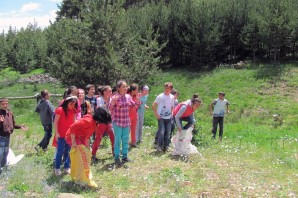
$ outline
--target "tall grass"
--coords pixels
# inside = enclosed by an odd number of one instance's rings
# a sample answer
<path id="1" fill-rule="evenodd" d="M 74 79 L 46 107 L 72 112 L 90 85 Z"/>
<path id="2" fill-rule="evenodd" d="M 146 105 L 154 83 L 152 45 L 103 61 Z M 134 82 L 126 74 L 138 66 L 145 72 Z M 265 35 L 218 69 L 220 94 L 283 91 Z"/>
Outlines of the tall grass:
<path id="1" fill-rule="evenodd" d="M 99 162 L 93 164 L 91 168 L 95 181 L 101 186 L 95 190 L 81 187 L 70 182 L 69 176 L 58 178 L 52 175 L 52 162 L 55 151 L 51 148 L 43 156 L 37 156 L 33 148 L 41 139 L 43 132 L 38 116 L 33 111 L 36 104 L 35 100 L 10 100 L 11 108 L 16 116 L 17 123 L 26 123 L 31 129 L 26 133 L 16 130 L 12 136 L 11 147 L 16 154 L 25 153 L 25 158 L 14 167 L 0 175 L 0 196 L 18 196 L 53 197 L 62 192 L 69 192 L 82 195 L 86 197 L 98 197 L 102 196 L 113 197 L 275 197 L 294 197 L 298 195 L 298 179 L 297 175 L 298 163 L 298 102 L 297 98 L 298 76 L 298 69 L 293 65 L 285 65 L 278 78 L 270 78 L 263 73 L 268 69 L 265 64 L 259 68 L 249 68 L 245 70 L 237 70 L 226 68 L 219 68 L 211 72 L 201 73 L 194 71 L 177 70 L 163 71 L 163 79 L 158 79 L 152 87 L 147 105 L 151 106 L 156 96 L 163 91 L 163 84 L 167 81 L 171 81 L 180 92 L 179 101 L 181 102 L 190 98 L 194 93 L 198 93 L 203 100 L 203 104 L 195 114 L 197 133 L 194 138 L 197 146 L 203 157 L 195 156 L 171 156 L 170 153 L 160 154 L 153 149 L 152 145 L 157 123 L 151 108 L 146 111 L 144 135 L 144 140 L 140 148 L 131 150 L 129 155 L 135 162 L 128 164 L 126 168 L 114 169 L 112 157 L 110 153 L 110 146 L 102 147 L 98 152 Z M 226 92 L 226 98 L 231 104 L 230 108 L 231 113 L 226 115 L 223 142 L 219 144 L 218 140 L 211 140 L 211 134 L 212 118 L 209 114 L 209 105 L 220 90 Z M 34 95 L 33 85 L 16 84 L 12 86 L 0 88 L 0 96 L 7 96 Z M 38 85 L 36 89 L 41 90 L 45 88 L 51 92 L 62 93 L 64 89 L 59 85 Z M 272 114 L 280 114 L 283 119 L 283 125 L 275 124 Z"/>

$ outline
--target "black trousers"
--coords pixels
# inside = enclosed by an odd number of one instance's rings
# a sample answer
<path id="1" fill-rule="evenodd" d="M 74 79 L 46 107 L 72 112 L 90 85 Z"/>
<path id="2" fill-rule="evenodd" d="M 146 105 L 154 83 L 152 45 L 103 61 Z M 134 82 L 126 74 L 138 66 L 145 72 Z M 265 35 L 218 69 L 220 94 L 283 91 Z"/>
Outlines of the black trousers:
<path id="1" fill-rule="evenodd" d="M 224 117 L 213 117 L 213 124 L 212 128 L 213 138 L 215 138 L 216 137 L 217 127 L 219 124 L 219 137 L 221 140 L 223 133 L 223 129 Z"/>

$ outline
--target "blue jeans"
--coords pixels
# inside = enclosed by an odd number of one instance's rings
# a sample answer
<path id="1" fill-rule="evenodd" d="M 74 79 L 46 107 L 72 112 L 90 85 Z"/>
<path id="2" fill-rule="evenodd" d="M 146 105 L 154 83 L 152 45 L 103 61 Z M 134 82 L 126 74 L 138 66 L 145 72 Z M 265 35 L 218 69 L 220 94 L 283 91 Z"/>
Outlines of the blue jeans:
<path id="1" fill-rule="evenodd" d="M 158 120 L 158 145 L 162 150 L 162 148 L 167 149 L 169 146 L 170 141 L 171 125 L 171 119 L 162 119 L 162 118 Z"/>
<path id="2" fill-rule="evenodd" d="M 120 152 L 120 146 L 122 142 L 122 159 L 127 157 L 129 146 L 129 137 L 130 127 L 123 127 L 117 126 L 117 125 L 113 123 L 113 127 L 115 135 L 114 152 L 114 158 L 117 159 L 119 158 Z"/>
<path id="3" fill-rule="evenodd" d="M 179 118 L 180 125 L 184 131 L 185 130 L 186 130 L 190 127 L 195 124 L 195 121 L 192 113 L 190 116 L 182 118 Z M 188 122 L 187 123 L 184 127 L 182 124 L 182 121 Z"/>
<path id="4" fill-rule="evenodd" d="M 43 139 L 41 141 L 38 145 L 43 149 L 46 149 L 48 147 L 50 140 L 52 136 L 52 124 L 48 125 L 43 125 L 45 134 L 44 135 Z"/>
<path id="5" fill-rule="evenodd" d="M 65 138 L 58 138 L 57 147 L 57 151 L 55 159 L 55 169 L 60 169 L 61 162 L 62 160 L 62 155 L 64 159 L 64 168 L 70 168 L 70 158 L 69 154 L 70 150 L 70 146 L 66 143 Z"/>
<path id="6" fill-rule="evenodd" d="M 10 137 L 6 137 L 0 136 L 0 164 L 1 162 L 0 168 L 4 167 L 5 166 L 7 162 L 7 158 L 9 150 Z"/>

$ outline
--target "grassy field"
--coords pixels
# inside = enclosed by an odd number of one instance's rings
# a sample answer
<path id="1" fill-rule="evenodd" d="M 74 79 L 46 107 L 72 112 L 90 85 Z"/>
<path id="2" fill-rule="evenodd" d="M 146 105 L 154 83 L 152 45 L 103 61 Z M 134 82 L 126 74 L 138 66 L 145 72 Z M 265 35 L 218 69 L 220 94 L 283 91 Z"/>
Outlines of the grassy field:
<path id="1" fill-rule="evenodd" d="M 53 163 L 54 149 L 50 148 L 48 152 L 40 156 L 36 155 L 34 147 L 41 139 L 43 132 L 38 116 L 33 111 L 36 104 L 36 100 L 16 100 L 10 101 L 10 108 L 16 116 L 17 123 L 26 123 L 31 129 L 26 133 L 16 130 L 12 136 L 11 147 L 16 154 L 25 153 L 25 158 L 15 166 L 10 168 L 0 176 L 0 197 L 55 197 L 61 193 L 70 193 L 79 194 L 85 197 L 229 197 L 298 197 L 298 75 L 298 66 L 291 64 L 280 66 L 262 65 L 241 70 L 226 68 L 216 69 L 212 72 L 200 73 L 193 71 L 178 70 L 164 71 L 161 78 L 151 88 L 148 104 L 151 105 L 157 95 L 163 91 L 163 83 L 170 80 L 180 92 L 179 101 L 183 101 L 191 97 L 193 93 L 198 93 L 203 100 L 203 104 L 195 115 L 197 121 L 195 141 L 202 156 L 195 155 L 189 156 L 171 156 L 170 152 L 160 154 L 153 149 L 152 145 L 157 123 L 151 109 L 147 110 L 145 119 L 144 140 L 140 147 L 130 151 L 129 156 L 135 161 L 122 168 L 114 169 L 113 160 L 110 150 L 109 140 L 105 139 L 102 146 L 97 155 L 100 161 L 92 165 L 93 178 L 100 187 L 96 189 L 83 188 L 71 182 L 69 176 L 57 177 L 53 175 Z M 231 113 L 226 116 L 223 142 L 219 144 L 218 140 L 211 140 L 211 122 L 212 118 L 209 114 L 209 105 L 220 90 L 226 92 L 226 97 L 231 104 Z M 10 85 L 0 87 L 0 97 L 33 95 L 46 87 L 51 93 L 62 93 L 64 88 L 58 85 L 44 84 L 29 85 L 25 84 L 14 84 L 15 80 L 10 80 Z M 280 114 L 283 120 L 281 125 L 273 121 L 273 114 Z M 21 77 L 16 73 L 9 75 L 11 79 L 16 79 Z M 57 100 L 53 99 L 53 103 L 57 105 Z M 4 80 L 1 75 L 0 84 Z"/>

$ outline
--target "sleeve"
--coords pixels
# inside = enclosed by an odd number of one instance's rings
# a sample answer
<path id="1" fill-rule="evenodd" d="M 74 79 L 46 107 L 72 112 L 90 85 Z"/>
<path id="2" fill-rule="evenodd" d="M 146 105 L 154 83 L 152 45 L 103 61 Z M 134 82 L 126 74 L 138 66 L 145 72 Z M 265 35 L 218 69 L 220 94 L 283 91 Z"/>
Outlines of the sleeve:
<path id="1" fill-rule="evenodd" d="M 77 121 L 71 125 L 69 131 L 70 129 L 70 134 L 80 135 L 79 134 L 81 130 L 82 132 L 82 129 L 84 125 L 84 121 L 85 120 L 81 119 Z"/>
<path id="2" fill-rule="evenodd" d="M 182 128 L 182 126 L 180 124 L 179 118 L 181 117 L 186 110 L 187 109 L 186 105 L 181 105 L 180 109 L 177 113 L 175 117 L 175 121 L 176 121 L 177 128 Z"/>
<path id="3" fill-rule="evenodd" d="M 56 114 L 61 116 L 63 112 L 63 108 L 62 107 L 58 107 L 55 112 L 55 114 Z"/>
<path id="4" fill-rule="evenodd" d="M 132 106 L 137 105 L 133 100 L 131 96 L 127 94 L 128 101 L 131 107 Z"/>
<path id="5" fill-rule="evenodd" d="M 50 116 L 53 116 L 54 112 L 54 107 L 50 101 L 48 101 L 48 111 Z"/>
<path id="6" fill-rule="evenodd" d="M 155 101 L 153 102 L 158 104 L 159 103 L 161 99 L 161 95 L 158 95 L 155 100 Z"/>
<path id="7" fill-rule="evenodd" d="M 226 99 L 226 105 L 229 106 L 230 104 Z"/>
<path id="8" fill-rule="evenodd" d="M 217 99 L 216 99 L 210 104 L 216 105 L 217 101 Z"/>

